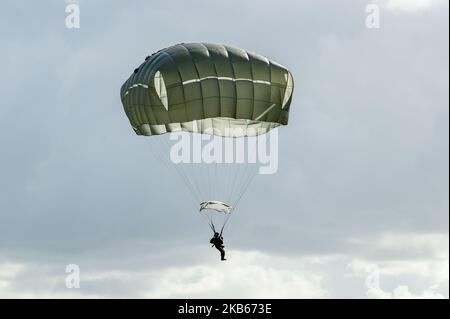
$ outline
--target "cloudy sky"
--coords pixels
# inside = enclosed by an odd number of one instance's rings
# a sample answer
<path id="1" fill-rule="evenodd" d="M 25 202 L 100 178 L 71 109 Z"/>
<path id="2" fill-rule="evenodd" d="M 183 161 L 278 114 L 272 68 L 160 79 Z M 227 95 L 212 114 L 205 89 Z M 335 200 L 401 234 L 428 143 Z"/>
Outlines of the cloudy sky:
<path id="1" fill-rule="evenodd" d="M 45 297 L 230 298 L 380 298 L 449 297 L 449 186 L 448 2 L 427 0 L 259 1 L 121 1 L 79 1 L 80 29 L 68 29 L 65 25 L 67 1 L 48 0 L 32 5 L 27 1 L 7 0 L 0 3 L 0 156 L 0 297 L 15 298 Z M 157 163 L 145 138 L 135 136 L 123 112 L 118 89 L 147 54 L 179 42 L 206 42 L 230 44 L 263 54 L 287 66 L 295 77 L 295 88 L 289 126 L 280 129 L 279 168 L 275 175 L 256 177 L 229 224 L 226 239 L 228 261 L 220 264 L 217 252 L 208 245 L 210 232 L 189 202 L 185 187 Z M 366 28 L 366 4 L 376 3 L 380 11 L 380 28 Z M 81 274 L 80 288 L 66 288 L 67 264 L 78 264 Z"/>

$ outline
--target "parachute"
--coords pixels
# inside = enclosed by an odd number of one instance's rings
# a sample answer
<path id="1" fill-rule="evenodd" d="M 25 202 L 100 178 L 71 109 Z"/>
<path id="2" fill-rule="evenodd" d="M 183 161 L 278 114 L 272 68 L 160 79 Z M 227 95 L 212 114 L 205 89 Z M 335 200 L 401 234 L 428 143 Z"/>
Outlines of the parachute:
<path id="1" fill-rule="evenodd" d="M 215 227 L 218 223 L 219 220 L 221 220 L 221 226 L 223 226 L 231 215 L 232 207 L 227 204 L 223 202 L 217 201 L 209 201 L 200 203 L 200 207 L 199 211 L 201 215 L 205 218 L 213 232 L 219 231 Z M 222 233 L 223 229 L 221 227 L 220 232 Z"/>
<path id="2" fill-rule="evenodd" d="M 212 209 L 218 212 L 226 213 L 230 213 L 232 209 L 232 207 L 227 204 L 223 202 L 217 201 L 207 201 L 209 202 L 204 202 L 200 203 L 200 211 L 202 211 L 206 209 Z"/>
<path id="3" fill-rule="evenodd" d="M 190 135 L 209 135 L 221 140 L 248 140 L 265 134 L 278 126 L 287 125 L 294 85 L 291 72 L 283 66 L 261 55 L 241 49 L 223 45 L 207 43 L 182 43 L 158 51 L 150 56 L 136 69 L 122 86 L 120 93 L 124 110 L 134 131 L 138 135 L 151 137 L 150 140 L 166 133 L 183 132 Z M 208 171 L 208 181 L 195 180 L 203 175 L 191 165 L 185 169 L 178 163 L 168 163 L 168 167 L 173 168 L 193 194 L 196 202 L 200 204 L 199 212 L 226 215 L 221 230 L 235 210 L 237 204 L 256 173 L 245 164 L 219 163 L 217 161 L 199 165 Z M 167 157 L 167 149 L 161 155 Z"/>

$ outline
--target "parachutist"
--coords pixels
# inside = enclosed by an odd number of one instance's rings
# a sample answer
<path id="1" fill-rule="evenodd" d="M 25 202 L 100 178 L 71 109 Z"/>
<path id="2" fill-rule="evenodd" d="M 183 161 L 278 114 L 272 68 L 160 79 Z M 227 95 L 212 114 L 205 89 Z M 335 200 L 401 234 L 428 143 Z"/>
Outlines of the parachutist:
<path id="1" fill-rule="evenodd" d="M 221 260 L 223 261 L 227 260 L 225 258 L 225 252 L 223 243 L 223 236 L 217 232 L 215 232 L 213 238 L 211 238 L 210 243 L 214 245 L 211 247 L 215 247 L 215 248 L 220 251 L 221 256 Z"/>

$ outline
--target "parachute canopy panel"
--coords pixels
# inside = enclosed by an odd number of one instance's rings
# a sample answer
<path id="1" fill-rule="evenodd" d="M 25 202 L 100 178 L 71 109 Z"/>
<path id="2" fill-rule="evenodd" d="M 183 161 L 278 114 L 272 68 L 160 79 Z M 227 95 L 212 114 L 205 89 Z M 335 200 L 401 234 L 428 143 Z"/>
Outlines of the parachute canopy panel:
<path id="1" fill-rule="evenodd" d="M 123 85 L 121 89 L 121 99 L 127 116 L 136 134 L 150 136 L 176 131 L 195 132 L 214 135 L 237 137 L 258 135 L 263 134 L 278 126 L 287 124 L 294 86 L 292 75 L 288 69 L 265 57 L 245 50 L 223 45 L 204 43 L 179 44 L 160 50 L 149 57 L 135 71 Z"/>
<path id="2" fill-rule="evenodd" d="M 200 205 L 200 212 L 206 209 L 209 209 L 214 210 L 220 213 L 231 213 L 232 207 L 229 205 L 223 202 L 217 201 L 208 201 L 206 202 L 202 202 Z"/>

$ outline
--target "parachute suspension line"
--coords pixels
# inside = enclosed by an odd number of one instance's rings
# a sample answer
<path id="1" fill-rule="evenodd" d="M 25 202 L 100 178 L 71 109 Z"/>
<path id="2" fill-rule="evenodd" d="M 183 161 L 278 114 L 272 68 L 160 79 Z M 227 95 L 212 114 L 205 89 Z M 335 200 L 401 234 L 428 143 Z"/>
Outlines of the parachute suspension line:
<path id="1" fill-rule="evenodd" d="M 197 201 L 201 201 L 201 192 L 198 187 L 196 188 L 191 182 L 183 170 L 179 168 L 177 164 L 170 165 L 164 159 L 164 155 L 162 155 L 162 159 L 161 160 L 169 170 L 169 171 L 176 172 L 194 197 Z M 165 137 L 162 137 L 163 142 L 165 145 L 166 152 L 170 149 L 170 145 Z M 162 150 L 159 150 L 161 154 L 159 155 L 163 154 Z"/>
<path id="2" fill-rule="evenodd" d="M 230 202 L 230 203 L 234 201 L 235 196 L 239 196 L 240 192 L 239 191 L 242 187 L 242 183 L 246 180 L 245 176 L 247 175 L 248 166 L 246 167 L 245 165 L 249 165 L 251 164 L 239 163 L 232 164 L 238 167 L 234 169 L 234 176 L 233 176 L 229 194 L 228 198 L 228 202 Z"/>
<path id="3" fill-rule="evenodd" d="M 166 159 L 165 158 L 165 154 L 162 149 L 163 148 L 161 145 L 160 140 L 156 139 L 156 148 L 155 146 L 156 152 L 151 152 L 151 154 L 165 166 L 168 171 L 175 175 L 178 175 L 175 173 L 176 171 L 172 166 L 168 164 Z M 187 188 L 191 191 L 195 198 L 197 195 L 189 186 L 186 181 L 182 179 L 182 181 L 186 184 Z M 181 174 L 180 177 L 182 177 Z"/>
<path id="4" fill-rule="evenodd" d="M 216 196 L 220 199 L 217 199 L 221 201 L 226 201 L 224 190 L 226 186 L 227 177 L 225 169 L 226 169 L 226 165 L 224 161 L 224 156 L 225 154 L 224 149 L 224 145 L 225 137 L 221 136 L 215 136 L 215 138 L 219 142 L 215 144 L 220 146 L 220 162 L 214 161 L 214 174 L 216 182 L 215 189 Z"/>
<path id="5" fill-rule="evenodd" d="M 228 198 L 229 203 L 232 195 L 234 185 L 236 180 L 239 167 L 237 164 L 233 163 L 232 163 L 230 167 L 230 177 L 229 186 L 227 190 L 229 193 Z"/>
<path id="6" fill-rule="evenodd" d="M 232 174 L 233 172 L 231 168 L 232 163 L 226 163 L 225 165 L 224 163 L 224 168 L 222 171 L 225 175 L 224 179 L 225 181 L 223 185 L 222 193 L 225 201 L 228 203 L 230 203 L 229 198 L 230 200 L 229 195 L 231 192 L 230 187 L 231 189 L 232 177 L 233 177 Z"/>
<path id="7" fill-rule="evenodd" d="M 192 188 L 193 187 L 189 187 L 189 181 L 186 180 L 181 174 L 177 174 L 178 172 L 167 162 L 167 158 L 165 158 L 166 153 L 163 151 L 164 147 L 162 147 L 160 140 L 156 139 L 155 138 L 155 143 L 153 143 L 154 149 L 155 151 L 151 153 L 154 158 L 158 161 L 162 163 L 162 165 L 166 168 L 168 172 L 174 176 L 180 175 L 179 176 L 180 178 L 185 185 L 191 193 L 191 194 L 194 198 L 198 198 L 198 196 Z"/>
<path id="8" fill-rule="evenodd" d="M 218 164 L 215 160 L 214 163 L 214 188 L 215 196 L 221 198 L 217 200 L 225 200 L 222 198 L 223 194 L 221 188 L 221 183 L 222 179 L 219 173 L 220 171 L 220 164 Z"/>
<path id="9" fill-rule="evenodd" d="M 225 200 L 221 197 L 220 187 L 220 184 L 223 183 L 223 180 L 218 177 L 217 170 L 217 163 L 216 163 L 214 164 L 213 165 L 213 175 L 212 173 L 214 183 L 213 184 L 213 192 L 214 200 L 218 200 L 221 201 Z"/>
<path id="10" fill-rule="evenodd" d="M 257 174 L 257 170 L 255 168 L 255 171 L 251 171 L 250 169 L 250 174 L 249 174 L 240 191 L 239 196 L 233 204 L 233 208 L 235 208 L 238 204 L 240 200 L 246 192 L 249 186 Z"/>
<path id="11" fill-rule="evenodd" d="M 221 199 L 217 199 L 216 197 L 220 196 L 220 191 L 218 190 L 219 188 L 220 182 L 218 181 L 221 181 L 217 179 L 217 165 L 218 165 L 216 161 L 214 159 L 213 166 L 214 170 L 213 181 L 214 181 L 213 188 L 213 195 L 216 200 L 223 200 Z"/>
<path id="12" fill-rule="evenodd" d="M 224 229 L 226 225 L 227 224 L 229 219 L 230 219 L 232 211 L 235 209 L 233 207 L 231 212 L 230 210 L 230 213 L 225 214 L 220 232 L 220 235 L 222 235 L 224 231 Z"/>
<path id="13" fill-rule="evenodd" d="M 236 194 L 236 190 L 238 190 L 242 187 L 241 183 L 245 180 L 246 172 L 247 167 L 244 165 L 249 165 L 251 164 L 245 162 L 245 160 L 244 159 L 244 163 L 234 163 L 234 165 L 238 168 L 234 170 L 235 172 L 232 184 L 230 191 L 229 199 L 228 200 L 230 203 L 234 201 L 235 196 L 239 196 L 240 192 L 238 191 Z M 248 161 L 248 155 L 249 151 L 248 146 L 248 137 L 244 135 L 243 139 L 244 149 L 244 156 Z"/>
<path id="14" fill-rule="evenodd" d="M 174 164 L 177 169 L 185 178 L 191 186 L 195 187 L 196 190 L 198 194 L 197 198 L 198 202 L 199 203 L 203 201 L 205 197 L 204 191 L 201 191 L 205 188 L 201 186 L 201 180 L 203 179 L 196 178 L 197 175 L 194 168 L 195 164 L 186 164 L 180 163 L 182 164 Z M 166 140 L 164 140 L 166 144 L 168 149 L 170 148 L 170 143 Z M 188 169 L 183 165 L 193 165 L 192 169 Z M 191 174 L 188 173 L 191 172 Z"/>
<path id="15" fill-rule="evenodd" d="M 252 165 L 248 163 L 246 164 L 235 163 L 229 164 L 234 170 L 234 174 L 230 174 L 230 190 L 227 201 L 229 203 L 233 202 L 232 207 L 232 211 L 224 216 L 221 231 L 220 233 L 222 234 L 226 225 L 231 217 L 231 213 L 235 211 L 236 208 L 235 205 L 239 200 L 243 192 L 246 188 L 247 182 L 249 178 L 252 174 Z M 248 145 L 248 138 L 244 137 L 244 145 Z M 248 147 L 244 152 L 244 156 L 248 157 Z M 234 196 L 238 195 L 238 199 L 234 200 Z M 247 167 L 243 165 L 248 165 Z M 230 171 L 233 173 L 233 170 Z"/>
<path id="16" fill-rule="evenodd" d="M 183 166 L 185 170 L 187 175 L 190 175 L 190 179 L 192 179 L 201 194 L 202 199 L 201 202 L 208 198 L 208 191 L 205 187 L 205 183 L 209 182 L 209 180 L 205 178 L 205 174 L 201 173 L 205 170 L 202 170 L 202 164 L 192 163 L 190 164 L 185 164 L 185 166 Z"/>
<path id="17" fill-rule="evenodd" d="M 232 207 L 232 212 L 235 214 L 234 212 L 236 211 L 238 204 L 241 199 L 246 192 L 249 186 L 256 175 L 257 175 L 256 172 L 255 173 L 251 173 L 244 184 L 244 185 L 237 199 L 233 202 Z M 223 231 L 229 220 L 231 216 L 231 211 L 226 217 L 222 226 L 220 234 L 221 232 L 221 235 Z"/>
<path id="18" fill-rule="evenodd" d="M 212 231 L 215 232 L 215 229 L 214 224 L 212 220 L 212 218 L 208 218 L 206 214 L 203 214 L 201 211 L 200 214 L 205 220 L 208 224 Z"/>
<path id="19" fill-rule="evenodd" d="M 228 178 L 226 192 L 226 202 L 229 203 L 230 201 L 232 190 L 234 176 L 236 172 L 232 170 L 229 170 L 228 175 L 229 175 Z M 227 164 L 230 165 L 234 165 L 232 164 Z"/>
<path id="20" fill-rule="evenodd" d="M 240 185 L 239 191 L 237 194 L 237 199 L 233 202 L 232 207 L 235 208 L 253 180 L 257 173 L 257 165 L 252 163 L 247 163 L 248 166 L 245 168 L 245 172 L 243 174 L 243 181 L 242 185 Z M 249 150 L 247 147 L 247 151 L 246 153 L 248 159 L 249 154 Z M 247 141 L 246 145 L 248 146 L 248 137 L 246 137 Z"/>
<path id="21" fill-rule="evenodd" d="M 236 167 L 238 168 L 234 169 L 234 176 L 232 180 L 229 197 L 228 198 L 228 202 L 230 202 L 232 201 L 235 188 L 236 182 L 238 178 L 240 169 L 241 169 L 241 164 L 233 164 L 238 166 Z"/>
<path id="22" fill-rule="evenodd" d="M 213 195 L 212 193 L 212 189 L 211 185 L 212 187 L 211 174 L 210 172 L 211 168 L 211 164 L 206 164 L 207 168 L 208 182 L 207 184 L 208 192 L 209 195 L 208 196 L 211 200 Z"/>
<path id="23" fill-rule="evenodd" d="M 206 221 L 213 232 L 214 233 L 219 231 L 216 229 L 216 225 L 214 223 L 214 219 L 212 216 L 214 215 L 210 215 L 207 213 L 200 212 L 200 214 L 205 220 Z M 224 225 L 229 217 L 230 215 L 228 212 L 223 218 L 222 226 L 220 229 L 220 234 L 222 234 L 223 233 Z"/>
<path id="24" fill-rule="evenodd" d="M 228 164 L 222 164 L 224 165 L 222 170 L 221 170 L 219 170 L 219 174 L 220 172 L 220 171 L 224 174 L 223 181 L 224 179 L 224 183 L 222 185 L 221 194 L 223 197 L 225 202 L 227 200 L 226 196 L 227 194 L 226 190 L 228 189 L 229 178 L 228 169 Z"/>
<path id="25" fill-rule="evenodd" d="M 224 166 L 225 164 L 220 163 L 215 163 L 216 189 L 215 187 L 216 194 L 220 199 L 218 200 L 224 201 L 226 200 L 225 196 L 226 184 L 227 175 L 224 176 L 226 166 Z M 225 182 L 220 182 L 223 181 Z"/>
<path id="26" fill-rule="evenodd" d="M 177 166 L 176 167 L 177 172 L 179 172 L 180 176 L 182 176 L 190 189 L 196 194 L 196 198 L 198 202 L 200 202 L 202 197 L 202 193 L 201 191 L 195 183 L 191 182 L 191 180 L 188 176 L 187 172 L 185 171 L 181 168 L 179 168 L 177 164 L 173 164 Z"/>

